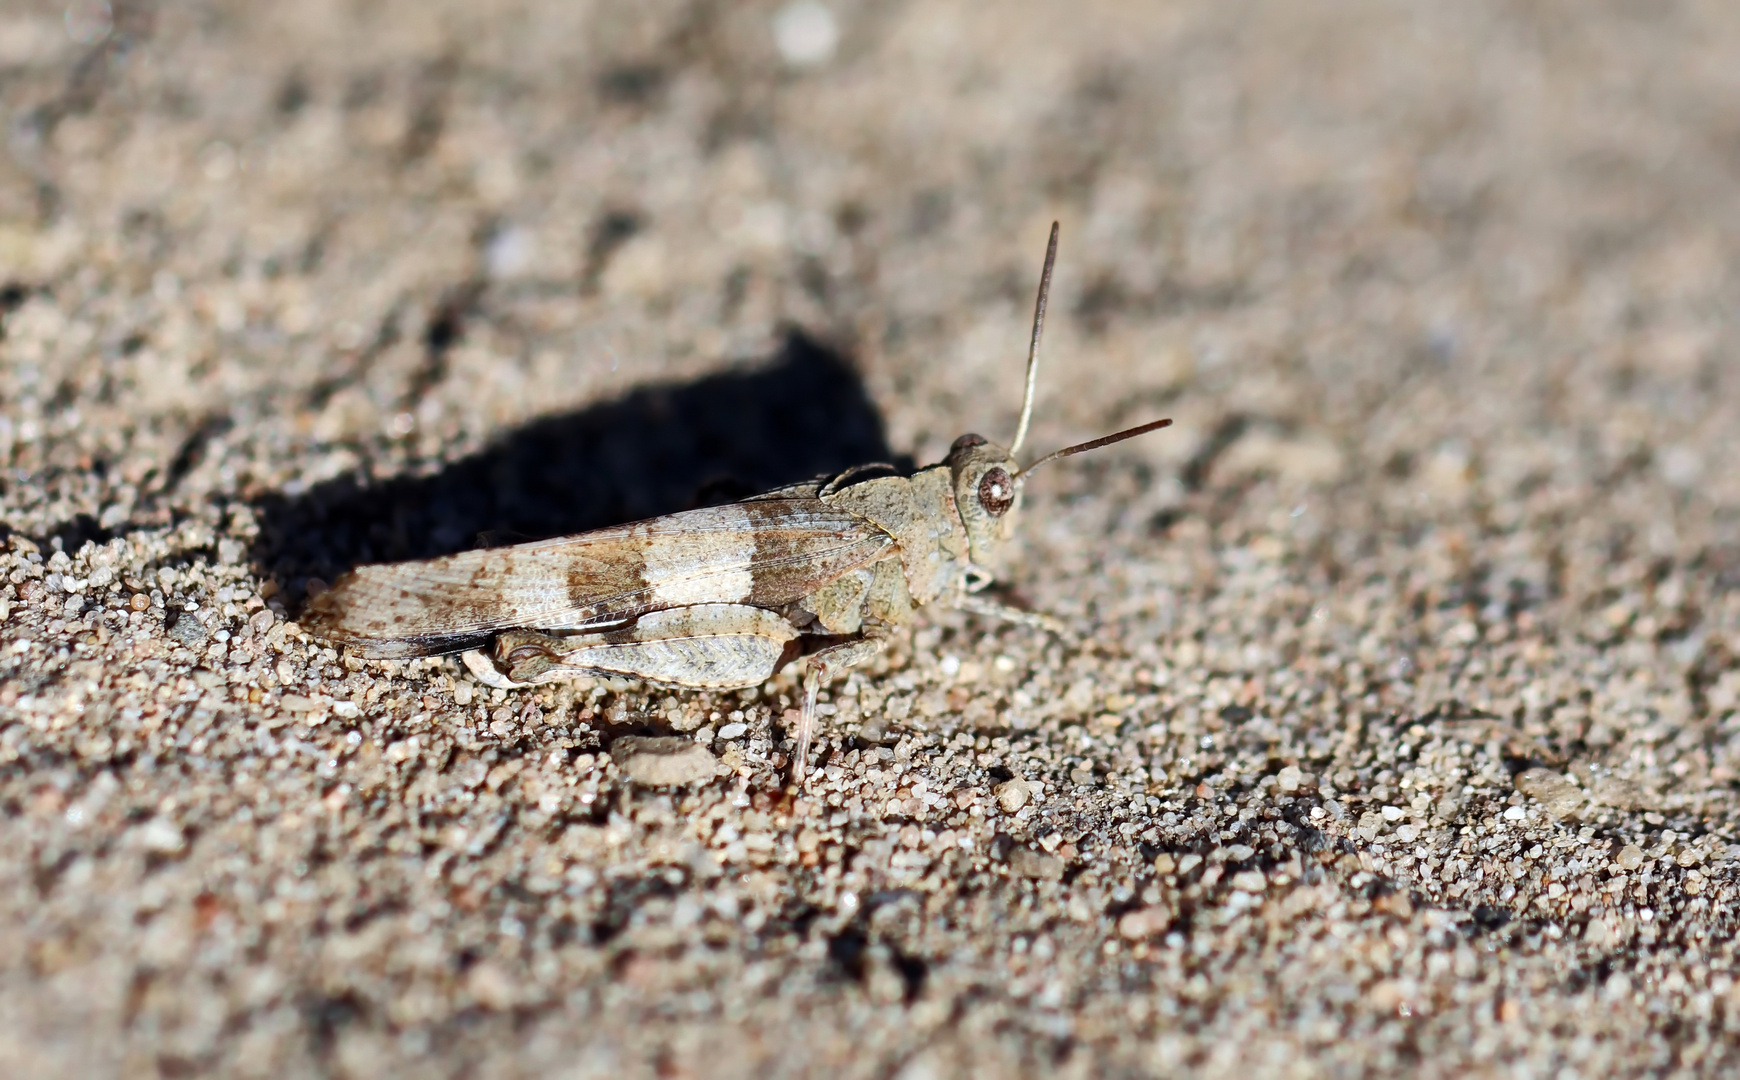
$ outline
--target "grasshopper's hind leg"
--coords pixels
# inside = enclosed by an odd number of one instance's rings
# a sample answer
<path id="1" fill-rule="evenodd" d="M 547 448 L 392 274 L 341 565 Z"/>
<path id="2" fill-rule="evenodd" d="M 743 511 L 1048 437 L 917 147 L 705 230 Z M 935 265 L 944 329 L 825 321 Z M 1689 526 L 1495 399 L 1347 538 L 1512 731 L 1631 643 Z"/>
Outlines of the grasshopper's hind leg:
<path id="1" fill-rule="evenodd" d="M 622 675 L 661 685 L 694 689 L 733 689 L 758 685 L 775 673 L 798 632 L 780 615 L 747 605 L 702 604 L 647 613 L 628 626 L 611 631 L 565 634 L 518 630 L 498 634 L 491 656 L 475 651 L 465 654 L 464 663 L 487 685 L 511 689 L 579 676 Z"/>
<path id="2" fill-rule="evenodd" d="M 501 672 L 495 661 L 479 650 L 473 649 L 462 654 L 461 659 L 466 668 L 484 684 L 493 688 L 508 689 L 518 689 L 532 684 L 516 681 Z"/>

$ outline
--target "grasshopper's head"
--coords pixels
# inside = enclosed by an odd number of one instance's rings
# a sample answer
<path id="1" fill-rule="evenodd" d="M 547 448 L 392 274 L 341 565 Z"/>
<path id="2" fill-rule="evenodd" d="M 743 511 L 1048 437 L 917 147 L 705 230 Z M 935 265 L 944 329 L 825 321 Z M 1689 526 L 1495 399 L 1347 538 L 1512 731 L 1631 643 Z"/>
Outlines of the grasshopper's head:
<path id="1" fill-rule="evenodd" d="M 970 558 L 977 566 L 993 566 L 997 552 L 1012 535 L 1012 520 L 1020 500 L 1019 469 L 1011 453 L 975 434 L 968 434 L 956 439 L 945 462 L 951 470 L 957 509 L 968 538 Z"/>
<path id="2" fill-rule="evenodd" d="M 1032 472 L 1051 461 L 1127 439 L 1171 424 L 1169 419 L 1152 422 L 1047 454 L 1024 469 L 1015 460 L 1029 429 L 1035 391 L 1039 345 L 1057 248 L 1058 226 L 1053 223 L 1037 299 L 1027 367 L 1024 400 L 1017 432 L 1008 450 L 972 433 L 956 439 L 945 462 L 951 469 L 958 512 L 968 535 L 970 559 L 980 567 L 992 566 L 1000 547 L 1012 536 L 1012 520 L 1020 501 L 1022 485 Z"/>

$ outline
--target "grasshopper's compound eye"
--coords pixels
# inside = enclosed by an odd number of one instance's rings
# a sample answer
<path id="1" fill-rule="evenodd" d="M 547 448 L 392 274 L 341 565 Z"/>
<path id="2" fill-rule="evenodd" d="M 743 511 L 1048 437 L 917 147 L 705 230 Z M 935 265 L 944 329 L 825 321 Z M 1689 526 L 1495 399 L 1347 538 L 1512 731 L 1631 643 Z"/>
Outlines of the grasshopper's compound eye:
<path id="1" fill-rule="evenodd" d="M 994 517 L 999 517 L 1008 511 L 1013 503 L 1015 495 L 1015 486 L 1007 471 L 1000 467 L 993 467 L 987 471 L 981 479 L 978 489 L 979 502 L 986 512 Z"/>

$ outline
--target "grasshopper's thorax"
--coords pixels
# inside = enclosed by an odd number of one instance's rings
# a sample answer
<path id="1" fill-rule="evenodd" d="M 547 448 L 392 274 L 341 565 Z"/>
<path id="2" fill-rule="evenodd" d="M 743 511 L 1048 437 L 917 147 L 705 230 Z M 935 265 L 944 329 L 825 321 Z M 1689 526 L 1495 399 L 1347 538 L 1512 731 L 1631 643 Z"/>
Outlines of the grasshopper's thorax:
<path id="1" fill-rule="evenodd" d="M 998 552 L 1010 534 L 1010 519 L 1017 500 L 1016 467 L 1006 452 L 975 435 L 958 438 L 944 462 L 907 476 L 883 476 L 824 485 L 819 497 L 826 503 L 860 516 L 891 536 L 909 600 L 918 605 L 976 590 L 991 580 Z"/>
<path id="2" fill-rule="evenodd" d="M 967 537 L 971 563 L 987 570 L 994 567 L 1002 546 L 1012 535 L 1012 522 L 1020 500 L 1020 490 L 1015 480 L 1019 468 L 1007 451 L 975 434 L 968 434 L 956 439 L 944 463 L 951 470 L 956 507 Z"/>

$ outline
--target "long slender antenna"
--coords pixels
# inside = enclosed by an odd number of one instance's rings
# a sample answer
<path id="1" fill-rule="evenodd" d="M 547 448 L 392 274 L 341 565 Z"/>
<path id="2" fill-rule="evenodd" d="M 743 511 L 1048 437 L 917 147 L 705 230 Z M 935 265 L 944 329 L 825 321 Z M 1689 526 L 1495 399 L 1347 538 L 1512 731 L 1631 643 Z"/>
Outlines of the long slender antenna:
<path id="1" fill-rule="evenodd" d="M 1051 453 L 1020 470 L 1015 479 L 1018 484 L 1040 467 L 1055 460 L 1096 449 L 1132 438 L 1171 425 L 1173 421 L 1168 418 L 1151 422 L 1079 444 L 1067 447 Z"/>
<path id="2" fill-rule="evenodd" d="M 1024 399 L 1017 431 L 1009 448 L 1010 455 L 1014 456 L 1023 444 L 1029 428 L 1035 394 L 1039 348 L 1059 239 L 1059 223 L 1054 221 L 1050 230 L 1048 245 L 1037 296 L 1026 374 Z"/>

